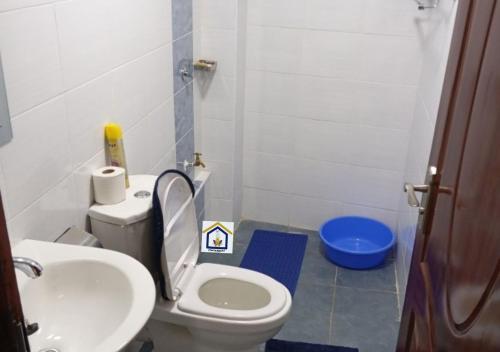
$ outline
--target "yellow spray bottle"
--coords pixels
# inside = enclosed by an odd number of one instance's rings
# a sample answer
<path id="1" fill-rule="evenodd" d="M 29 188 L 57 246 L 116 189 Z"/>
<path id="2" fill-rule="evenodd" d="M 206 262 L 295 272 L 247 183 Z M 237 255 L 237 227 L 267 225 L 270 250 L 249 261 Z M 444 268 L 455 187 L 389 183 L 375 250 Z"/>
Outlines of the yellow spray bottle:
<path id="1" fill-rule="evenodd" d="M 114 123 L 110 123 L 105 126 L 105 135 L 106 157 L 109 165 L 114 166 L 121 167 L 125 169 L 125 176 L 126 186 L 128 189 L 129 185 L 128 173 L 126 164 L 125 151 L 123 143 L 123 133 L 121 128 L 119 124 Z"/>

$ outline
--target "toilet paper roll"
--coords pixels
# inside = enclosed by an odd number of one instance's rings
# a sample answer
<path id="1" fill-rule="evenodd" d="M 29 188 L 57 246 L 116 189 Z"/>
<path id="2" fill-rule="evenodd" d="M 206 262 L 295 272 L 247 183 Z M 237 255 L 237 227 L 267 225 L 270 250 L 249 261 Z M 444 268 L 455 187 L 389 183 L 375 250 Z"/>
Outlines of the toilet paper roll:
<path id="1" fill-rule="evenodd" d="M 120 203 L 126 199 L 125 169 L 121 168 L 122 167 L 107 166 L 94 171 L 92 176 L 93 180 L 95 202 L 102 204 L 107 205 Z"/>

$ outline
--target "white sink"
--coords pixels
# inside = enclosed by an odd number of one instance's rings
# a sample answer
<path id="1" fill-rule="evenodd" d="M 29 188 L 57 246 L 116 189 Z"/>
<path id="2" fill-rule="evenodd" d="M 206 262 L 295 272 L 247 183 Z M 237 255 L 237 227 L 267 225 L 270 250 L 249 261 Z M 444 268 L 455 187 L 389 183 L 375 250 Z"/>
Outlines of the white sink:
<path id="1" fill-rule="evenodd" d="M 24 240 L 13 248 L 13 255 L 26 257 L 38 261 L 44 268 L 42 276 L 36 279 L 30 279 L 21 272 L 16 273 L 25 317 L 31 323 L 39 323 L 39 330 L 29 338 L 32 352 L 51 350 L 62 352 L 111 352 L 120 351 L 134 338 L 150 317 L 155 301 L 155 286 L 151 276 L 145 267 L 133 258 L 117 252 L 94 248 L 67 245 L 29 240 Z"/>

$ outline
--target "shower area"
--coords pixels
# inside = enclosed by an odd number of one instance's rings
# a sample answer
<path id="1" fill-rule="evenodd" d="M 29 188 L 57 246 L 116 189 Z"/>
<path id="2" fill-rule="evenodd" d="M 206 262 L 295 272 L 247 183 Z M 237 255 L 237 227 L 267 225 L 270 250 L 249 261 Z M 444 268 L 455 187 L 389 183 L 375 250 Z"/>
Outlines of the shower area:
<path id="1" fill-rule="evenodd" d="M 204 219 L 234 221 L 240 224 L 236 239 L 235 254 L 229 257 L 204 255 L 202 260 L 238 265 L 254 229 L 308 233 L 309 240 L 291 318 L 277 337 L 286 340 L 359 347 L 360 351 L 391 351 L 395 346 L 410 264 L 418 212 L 408 207 L 403 189 L 403 182 L 421 183 L 424 179 L 433 136 L 457 5 L 455 0 L 419 3 L 412 0 L 272 0 L 195 0 L 193 4 L 194 57 L 219 61 L 216 73 L 197 72 L 194 79 L 195 149 L 202 152 L 212 176 L 207 189 Z M 327 219 L 344 215 L 369 216 L 388 225 L 397 236 L 398 245 L 393 255 L 382 268 L 366 272 L 358 272 L 335 267 L 319 253 L 318 229 Z"/>
<path id="2" fill-rule="evenodd" d="M 212 177 L 206 192 L 205 219 L 241 222 L 244 228 L 264 224 L 286 230 L 303 229 L 315 234 L 321 224 L 329 218 L 345 215 L 367 216 L 383 222 L 397 234 L 398 243 L 391 265 L 385 268 L 382 280 L 393 280 L 389 290 L 385 285 L 366 286 L 367 290 L 388 291 L 397 298 L 396 322 L 403 304 L 418 214 L 416 210 L 408 208 L 403 190 L 403 182 L 421 183 L 425 177 L 453 28 L 457 1 L 371 0 L 193 0 L 194 57 L 219 61 L 216 73 L 196 72 L 194 81 L 195 149 L 202 152 Z M 378 280 L 364 277 L 358 280 Z"/>

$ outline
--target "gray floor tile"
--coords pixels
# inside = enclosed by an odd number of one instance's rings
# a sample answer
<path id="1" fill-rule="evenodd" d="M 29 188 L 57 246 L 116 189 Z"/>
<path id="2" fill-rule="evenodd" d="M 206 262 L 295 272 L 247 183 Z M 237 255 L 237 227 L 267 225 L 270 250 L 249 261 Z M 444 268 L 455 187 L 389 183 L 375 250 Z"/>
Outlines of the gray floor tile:
<path id="1" fill-rule="evenodd" d="M 320 255 L 324 256 L 324 248 L 322 243 L 318 236 L 316 237 L 309 235 L 308 240 L 308 244 L 306 250 L 306 254 L 310 254 L 313 255 L 317 253 L 322 254 Z"/>
<path id="2" fill-rule="evenodd" d="M 314 243 L 308 243 L 308 248 L 302 264 L 301 272 L 299 280 L 299 284 L 316 284 L 328 286 L 333 286 L 335 283 L 335 278 L 337 266 L 328 260 L 324 255 L 319 247 L 314 245 Z"/>
<path id="3" fill-rule="evenodd" d="M 295 228 L 290 228 L 288 232 L 290 233 L 303 234 L 308 235 L 308 238 L 307 251 L 312 252 L 322 252 L 322 243 L 318 232 L 317 231 L 307 230 L 303 230 Z"/>
<path id="4" fill-rule="evenodd" d="M 314 343 L 320 343 L 327 344 L 329 341 L 331 312 L 333 300 L 333 294 L 334 288 L 325 286 L 315 285 L 299 285 L 294 297 L 291 315 L 285 325 L 276 338 L 285 340 Z"/>
<path id="5" fill-rule="evenodd" d="M 385 291 L 396 292 L 394 262 L 390 261 L 376 268 L 368 270 L 353 270 L 339 267 L 337 275 L 337 284 L 338 286 Z"/>
<path id="6" fill-rule="evenodd" d="M 253 233 L 257 229 L 308 234 L 308 243 L 297 290 L 294 298 L 292 313 L 282 330 L 276 337 L 284 340 L 358 347 L 361 352 L 393 352 L 399 325 L 397 319 L 397 302 L 395 293 L 388 292 L 394 290 L 394 265 L 391 261 L 383 267 L 367 271 L 355 271 L 338 267 L 326 259 L 318 232 L 293 228 L 283 226 L 243 220 L 237 231 L 233 255 L 208 254 L 204 253 L 200 255 L 200 262 L 209 262 L 239 266 Z M 332 307 L 334 311 L 332 325 L 330 323 Z"/>
<path id="7" fill-rule="evenodd" d="M 395 293 L 373 291 L 351 288 L 337 287 L 335 293 L 334 310 L 331 334 L 331 339 L 333 344 L 353 347 L 358 347 L 361 352 L 394 352 L 398 330 L 397 315 L 397 299 Z"/>

